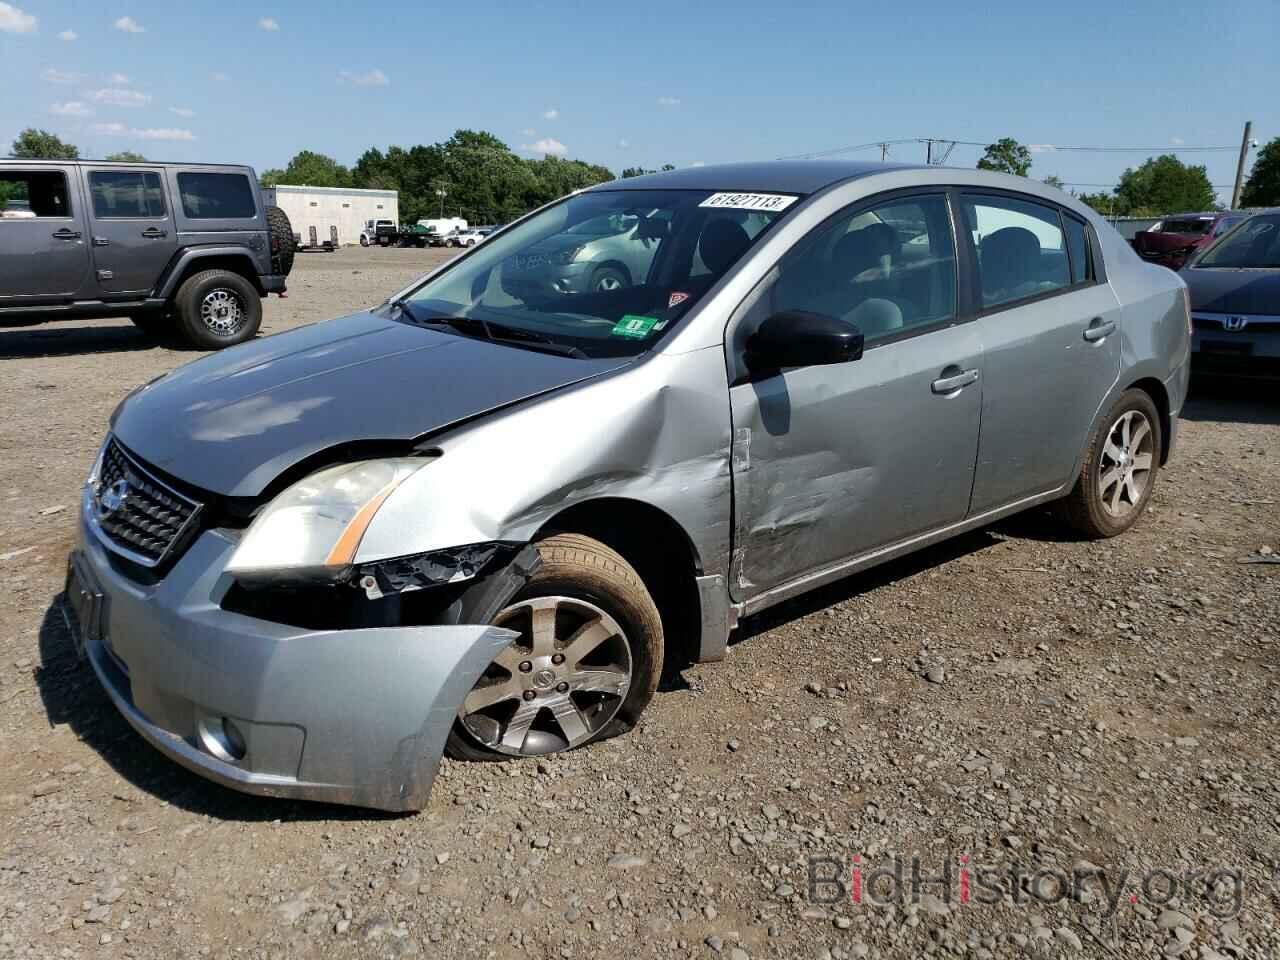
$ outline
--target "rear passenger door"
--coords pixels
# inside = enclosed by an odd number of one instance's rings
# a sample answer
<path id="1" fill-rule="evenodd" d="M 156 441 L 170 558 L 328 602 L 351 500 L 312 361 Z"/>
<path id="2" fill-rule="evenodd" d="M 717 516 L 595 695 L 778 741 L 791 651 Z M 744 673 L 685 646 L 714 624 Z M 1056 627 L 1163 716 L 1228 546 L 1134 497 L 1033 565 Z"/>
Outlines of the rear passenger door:
<path id="1" fill-rule="evenodd" d="M 977 513 L 1056 489 L 1068 482 L 1103 398 L 1118 377 L 1120 365 L 1119 303 L 1105 279 L 1097 243 L 1083 220 L 1051 203 L 1020 194 L 964 192 L 960 197 L 962 242 L 970 245 L 974 267 L 970 278 L 984 350 L 982 424 L 971 511 Z"/>
<path id="2" fill-rule="evenodd" d="M 119 299 L 145 296 L 151 292 L 178 246 L 172 212 L 167 201 L 160 169 L 87 165 L 84 169 L 90 202 L 93 259 L 100 291 L 105 299 Z"/>

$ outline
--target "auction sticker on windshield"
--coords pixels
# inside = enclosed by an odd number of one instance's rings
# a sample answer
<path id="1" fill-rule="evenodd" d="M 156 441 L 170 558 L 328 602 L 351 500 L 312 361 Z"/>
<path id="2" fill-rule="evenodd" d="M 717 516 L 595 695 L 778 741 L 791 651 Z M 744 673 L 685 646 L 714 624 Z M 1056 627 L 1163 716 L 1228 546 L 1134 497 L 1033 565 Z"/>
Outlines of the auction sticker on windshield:
<path id="1" fill-rule="evenodd" d="M 703 208 L 738 209 L 771 212 L 784 210 L 799 198 L 793 196 L 774 194 L 746 193 L 726 193 L 713 194 L 698 205 Z"/>
<path id="2" fill-rule="evenodd" d="M 648 336 L 658 322 L 658 318 L 649 316 L 631 315 L 624 315 L 611 330 L 612 335 L 636 339 L 642 339 Z"/>

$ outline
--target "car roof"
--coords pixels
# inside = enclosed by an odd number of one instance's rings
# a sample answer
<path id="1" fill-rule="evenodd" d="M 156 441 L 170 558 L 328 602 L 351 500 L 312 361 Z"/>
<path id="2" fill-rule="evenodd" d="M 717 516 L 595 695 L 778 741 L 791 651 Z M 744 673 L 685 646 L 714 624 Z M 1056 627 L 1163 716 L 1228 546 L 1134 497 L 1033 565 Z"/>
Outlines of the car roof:
<path id="1" fill-rule="evenodd" d="M 773 161 L 735 163 L 692 167 L 612 181 L 589 188 L 594 191 L 660 189 L 714 190 L 721 191 L 773 191 L 787 193 L 809 194 L 843 181 L 891 171 L 927 168 L 919 165 L 895 164 L 838 160 L 777 160 Z"/>
<path id="2" fill-rule="evenodd" d="M 166 161 L 129 161 L 86 158 L 66 159 L 34 159 L 20 158 L 7 155 L 0 157 L 0 166 L 9 165 L 34 166 L 99 165 L 108 165 L 186 168 L 190 169 L 207 168 L 220 168 L 241 171 L 253 171 L 251 166 L 244 164 L 213 163 L 200 161 L 190 162 Z"/>

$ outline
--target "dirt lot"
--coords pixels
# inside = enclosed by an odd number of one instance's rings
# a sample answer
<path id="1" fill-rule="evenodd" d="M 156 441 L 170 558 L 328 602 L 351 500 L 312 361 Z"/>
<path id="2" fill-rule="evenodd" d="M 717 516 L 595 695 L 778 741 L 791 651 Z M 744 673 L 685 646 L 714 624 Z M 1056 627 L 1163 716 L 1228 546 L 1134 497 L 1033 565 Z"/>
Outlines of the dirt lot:
<path id="1" fill-rule="evenodd" d="M 842 583 L 743 625 L 725 663 L 692 667 L 660 693 L 633 735 L 558 758 L 513 764 L 446 764 L 427 811 L 412 817 L 244 797 L 192 777 L 141 742 L 114 711 L 60 628 L 56 609 L 78 490 L 114 406 L 132 387 L 196 355 L 153 345 L 121 320 L 0 331 L 0 802 L 0 957 L 619 956 L 703 957 L 1026 956 L 1280 956 L 1280 771 L 1275 744 L 1280 720 L 1280 566 L 1240 561 L 1280 544 L 1280 395 L 1275 389 L 1198 391 L 1185 412 L 1177 458 L 1160 478 L 1149 516 L 1127 535 L 1105 543 L 1073 542 L 1045 513 L 1026 516 Z M 442 251 L 356 250 L 300 258 L 287 299 L 266 304 L 268 334 L 378 301 L 444 255 Z M 904 857 L 904 892 L 915 854 L 928 885 L 917 899 L 865 875 Z M 847 890 L 818 882 L 834 868 L 819 857 L 837 857 Z M 863 903 L 852 900 L 853 868 L 863 869 Z M 1073 869 L 1084 880 L 1061 897 Z"/>

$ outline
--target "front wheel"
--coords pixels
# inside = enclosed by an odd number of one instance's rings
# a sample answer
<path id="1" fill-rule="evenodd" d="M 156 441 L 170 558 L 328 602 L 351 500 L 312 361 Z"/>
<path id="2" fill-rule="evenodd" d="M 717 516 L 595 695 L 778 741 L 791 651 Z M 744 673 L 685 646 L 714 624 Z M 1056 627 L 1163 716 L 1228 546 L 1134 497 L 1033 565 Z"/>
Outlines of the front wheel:
<path id="1" fill-rule="evenodd" d="M 186 280 L 178 290 L 175 303 L 182 332 L 193 346 L 203 349 L 214 350 L 237 344 L 252 338 L 261 326 L 262 306 L 258 292 L 244 277 L 229 271 L 215 269 L 197 273 Z"/>
<path id="2" fill-rule="evenodd" d="M 1066 521 L 1087 537 L 1097 539 L 1115 536 L 1130 528 L 1147 507 L 1158 472 L 1163 440 L 1159 413 L 1149 394 L 1139 389 L 1131 389 L 1121 395 L 1095 427 L 1082 470 L 1072 491 L 1061 504 Z"/>
<path id="3" fill-rule="evenodd" d="M 359 242 L 362 247 L 369 247 L 369 239 L 364 235 L 360 235 Z"/>
<path id="4" fill-rule="evenodd" d="M 605 265 L 598 268 L 593 272 L 590 283 L 590 291 L 595 292 L 611 292 L 624 289 L 630 286 L 630 279 L 624 271 L 617 267 Z"/>
<path id="5" fill-rule="evenodd" d="M 662 666 L 663 638 L 660 614 L 638 574 L 624 558 L 602 543 L 578 534 L 558 534 L 536 544 L 542 563 L 526 584 L 495 617 L 494 624 L 519 632 L 519 638 L 495 659 L 465 698 L 446 745 L 451 757 L 482 760 L 541 755 L 568 750 L 630 730 L 655 692 Z"/>

